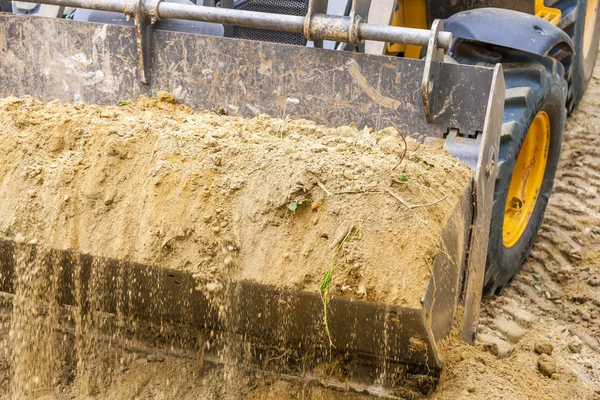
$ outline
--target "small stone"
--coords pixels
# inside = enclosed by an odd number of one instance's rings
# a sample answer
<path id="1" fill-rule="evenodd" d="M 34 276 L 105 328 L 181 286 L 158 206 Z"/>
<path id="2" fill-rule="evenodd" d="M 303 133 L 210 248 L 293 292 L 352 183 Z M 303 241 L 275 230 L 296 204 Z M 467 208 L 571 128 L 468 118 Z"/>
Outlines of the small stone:
<path id="1" fill-rule="evenodd" d="M 552 299 L 552 296 L 550 292 L 546 291 L 545 293 L 545 297 L 549 300 Z"/>
<path id="2" fill-rule="evenodd" d="M 551 379 L 555 380 L 559 380 L 560 377 L 558 373 L 554 373 L 551 375 Z"/>
<path id="3" fill-rule="evenodd" d="M 544 353 L 539 356 L 537 364 L 539 370 L 545 377 L 550 377 L 557 371 L 557 366 L 556 362 L 552 357 Z"/>
<path id="4" fill-rule="evenodd" d="M 289 259 L 290 257 L 290 256 L 289 252 L 285 252 L 283 256 L 285 259 Z"/>
<path id="5" fill-rule="evenodd" d="M 480 374 L 484 374 L 486 370 L 484 366 L 479 366 L 477 369 L 477 370 Z"/>
<path id="6" fill-rule="evenodd" d="M 476 389 L 476 387 L 472 384 L 468 384 L 466 388 L 469 393 L 474 393 Z"/>
<path id="7" fill-rule="evenodd" d="M 207 147 L 215 147 L 218 145 L 218 141 L 216 138 L 211 135 L 207 135 L 205 145 Z"/>
<path id="8" fill-rule="evenodd" d="M 349 180 L 355 180 L 357 179 L 353 172 L 350 170 L 345 170 L 344 173 L 344 177 Z"/>
<path id="9" fill-rule="evenodd" d="M 231 255 L 227 255 L 224 260 L 224 265 L 228 266 L 229 265 L 232 263 L 233 259 Z"/>
<path id="10" fill-rule="evenodd" d="M 568 349 L 571 353 L 576 354 L 577 354 L 581 353 L 583 342 L 578 338 L 576 338 L 568 344 Z"/>
<path id="11" fill-rule="evenodd" d="M 551 355 L 554 348 L 554 347 L 550 342 L 546 341 L 541 341 L 543 342 L 539 342 L 535 343 L 534 347 L 534 351 L 539 354 L 542 354 Z"/>
<path id="12" fill-rule="evenodd" d="M 583 365 L 585 365 L 583 366 L 589 369 L 593 369 L 593 364 L 590 360 L 586 360 Z"/>
<path id="13" fill-rule="evenodd" d="M 588 280 L 588 284 L 593 287 L 597 287 L 600 286 L 600 277 L 598 276 L 594 276 Z"/>
<path id="14" fill-rule="evenodd" d="M 460 355 L 460 359 L 464 361 L 465 360 L 469 358 L 469 356 L 467 352 L 466 351 L 462 351 Z"/>
<path id="15" fill-rule="evenodd" d="M 36 193 L 34 189 L 30 189 L 27 191 L 29 198 L 34 198 L 36 197 Z"/>

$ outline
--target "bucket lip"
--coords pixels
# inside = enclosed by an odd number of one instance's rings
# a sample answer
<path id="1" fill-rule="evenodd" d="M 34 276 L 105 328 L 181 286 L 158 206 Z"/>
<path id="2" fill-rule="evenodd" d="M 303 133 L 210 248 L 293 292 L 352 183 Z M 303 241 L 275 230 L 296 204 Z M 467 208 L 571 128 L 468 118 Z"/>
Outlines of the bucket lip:
<path id="1" fill-rule="evenodd" d="M 19 259 L 35 260 L 41 271 L 49 276 L 59 264 L 61 273 L 52 283 L 52 290 L 59 304 L 94 309 L 100 312 L 129 315 L 149 320 L 188 325 L 201 329 L 229 331 L 260 342 L 328 349 L 328 341 L 322 321 L 322 300 L 319 293 L 271 286 L 249 281 L 235 281 L 226 285 L 222 303 L 230 310 L 242 310 L 223 317 L 202 291 L 197 290 L 197 283 L 191 272 L 151 266 L 132 262 L 77 253 L 70 250 L 49 249 L 39 253 L 43 259 L 38 260 L 38 245 L 19 244 L 12 240 L 0 239 L 0 291 L 15 294 L 16 286 L 16 254 L 20 253 Z M 337 296 L 330 299 L 328 305 L 328 319 L 333 342 L 337 348 L 399 363 L 426 365 L 432 368 L 442 368 L 434 340 L 422 307 L 405 307 Z"/>

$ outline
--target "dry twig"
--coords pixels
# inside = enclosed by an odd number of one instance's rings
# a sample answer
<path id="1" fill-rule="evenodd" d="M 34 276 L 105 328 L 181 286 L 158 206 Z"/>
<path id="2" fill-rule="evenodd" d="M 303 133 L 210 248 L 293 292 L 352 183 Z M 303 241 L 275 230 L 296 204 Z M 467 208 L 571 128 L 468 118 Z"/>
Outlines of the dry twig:
<path id="1" fill-rule="evenodd" d="M 321 181 L 317 181 L 317 184 L 327 195 L 329 197 L 333 195 L 334 194 L 330 192 Z"/>
<path id="2" fill-rule="evenodd" d="M 431 206 L 439 203 L 446 199 L 449 195 L 446 195 L 439 199 L 435 201 L 429 203 L 421 204 L 411 204 L 407 202 L 399 196 L 388 189 L 386 192 L 393 196 L 395 198 L 405 206 L 410 209 L 412 209 Z"/>
<path id="3" fill-rule="evenodd" d="M 402 139 L 404 144 L 404 150 L 402 155 L 399 161 L 396 165 L 392 170 L 393 171 L 399 166 L 404 159 L 407 151 L 407 144 L 406 140 L 404 136 L 396 125 L 392 120 L 388 118 L 389 121 L 393 126 Z"/>
<path id="4" fill-rule="evenodd" d="M 411 204 L 395 193 L 388 189 L 384 190 L 373 190 L 351 191 L 345 191 L 332 193 L 336 195 L 353 194 L 380 193 L 386 193 L 391 195 L 403 205 L 409 209 L 414 209 L 418 208 L 431 206 L 439 203 L 443 201 L 450 196 L 448 194 L 439 199 L 429 203 L 419 204 Z"/>

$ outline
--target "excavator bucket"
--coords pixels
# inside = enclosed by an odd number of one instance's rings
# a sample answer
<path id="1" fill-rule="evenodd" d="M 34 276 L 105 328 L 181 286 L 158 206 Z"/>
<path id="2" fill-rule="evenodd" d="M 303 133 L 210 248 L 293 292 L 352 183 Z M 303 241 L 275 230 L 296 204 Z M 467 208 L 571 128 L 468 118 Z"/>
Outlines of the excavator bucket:
<path id="1" fill-rule="evenodd" d="M 113 314 L 124 314 L 142 321 L 158 321 L 178 327 L 173 335 L 183 337 L 185 332 L 225 332 L 251 345 L 255 368 L 273 370 L 278 374 L 318 380 L 321 384 L 392 396 L 428 392 L 433 388 L 443 365 L 437 346 L 449 334 L 453 326 L 460 326 L 462 337 L 469 342 L 474 337 L 485 264 L 494 178 L 503 109 L 504 85 L 501 68 L 477 67 L 443 62 L 437 40 L 429 41 L 430 50 L 424 60 L 399 58 L 161 30 L 141 30 L 143 18 L 133 27 L 0 13 L 0 97 L 31 96 L 39 100 L 108 105 L 164 90 L 175 94 L 177 101 L 197 110 L 226 110 L 250 118 L 263 113 L 275 117 L 306 118 L 327 126 L 351 125 L 384 128 L 391 121 L 407 136 L 422 142 L 435 138 L 445 139 L 445 148 L 474 170 L 474 176 L 444 226 L 426 290 L 409 307 L 341 297 L 331 297 L 327 310 L 333 352 L 323 326 L 322 299 L 318 292 L 280 288 L 242 280 L 229 283 L 225 293 L 231 311 L 226 321 L 201 293 L 192 274 L 169 267 L 168 258 L 160 265 L 147 265 L 61 249 L 37 254 L 36 244 L 23 244 L 4 236 L 0 242 L 0 291 L 14 294 L 19 271 L 15 266 L 25 247 L 27 256 L 43 265 L 58 261 L 62 268 L 52 277 L 61 304 Z M 346 368 L 345 376 L 319 376 L 314 372 L 319 362 L 328 362 L 337 356 Z M 286 356 L 268 366 L 258 361 L 273 348 L 283 347 L 303 356 L 303 364 Z M 173 17 L 171 8 L 158 8 L 159 13 Z M 76 1 L 62 5 L 83 7 L 84 1 Z M 109 1 L 110 11 L 117 11 L 117 1 Z M 398 275 L 411 266 L 398 266 Z"/>

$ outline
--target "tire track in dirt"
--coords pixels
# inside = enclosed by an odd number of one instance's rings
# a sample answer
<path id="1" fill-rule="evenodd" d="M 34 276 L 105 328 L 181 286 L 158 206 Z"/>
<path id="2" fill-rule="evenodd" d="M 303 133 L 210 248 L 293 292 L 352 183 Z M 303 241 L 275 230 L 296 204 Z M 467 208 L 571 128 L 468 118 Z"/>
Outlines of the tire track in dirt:
<path id="1" fill-rule="evenodd" d="M 560 379 L 561 372 L 573 373 L 590 392 L 593 399 L 600 398 L 600 185 L 600 116 L 597 112 L 600 108 L 600 69 L 597 64 L 596 71 L 585 96 L 579 107 L 568 120 L 565 130 L 561 158 L 555 180 L 554 190 L 549 202 L 544 221 L 530 255 L 518 274 L 502 296 L 488 301 L 481 314 L 479 343 L 500 358 L 514 357 L 511 352 L 525 349 L 531 351 L 536 344 L 550 342 L 556 349 L 553 355 L 559 366 L 556 379 Z M 518 314 L 528 316 L 523 319 Z"/>

